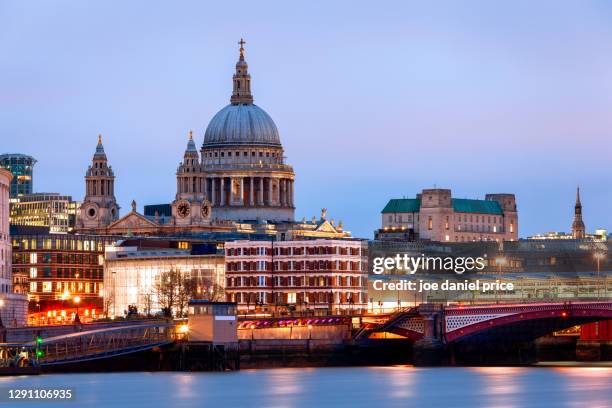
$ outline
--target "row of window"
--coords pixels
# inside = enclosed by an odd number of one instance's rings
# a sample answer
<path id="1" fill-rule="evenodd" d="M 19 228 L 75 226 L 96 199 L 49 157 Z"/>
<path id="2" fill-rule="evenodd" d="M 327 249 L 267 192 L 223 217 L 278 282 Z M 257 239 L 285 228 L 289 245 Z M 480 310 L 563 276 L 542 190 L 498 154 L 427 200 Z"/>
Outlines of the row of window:
<path id="1" fill-rule="evenodd" d="M 38 250 L 36 249 L 78 251 L 104 252 L 104 248 L 105 244 L 113 242 L 111 240 L 89 239 L 59 238 L 35 238 L 21 239 L 15 236 L 12 240 L 13 251 L 26 250 Z"/>
<path id="2" fill-rule="evenodd" d="M 29 267 L 29 276 L 31 279 L 42 278 L 63 278 L 80 279 L 78 278 L 99 280 L 103 279 L 103 273 L 102 268 L 94 269 L 59 268 L 55 269 L 47 267 L 42 268 L 34 267 Z"/>
<path id="3" fill-rule="evenodd" d="M 271 248 L 259 247 L 231 248 L 226 248 L 226 256 L 261 256 L 265 255 L 270 256 L 272 253 L 276 256 L 307 255 L 345 255 L 360 256 L 360 248 L 350 247 L 316 246 L 318 247 L 275 247 L 273 252 Z"/>
<path id="4" fill-rule="evenodd" d="M 242 304 L 260 305 L 279 304 L 302 304 L 306 303 L 315 304 L 347 304 L 364 303 L 364 294 L 361 292 L 349 292 L 335 293 L 323 292 L 307 293 L 299 292 L 277 293 L 257 292 L 249 293 L 237 292 L 228 294 L 228 300 Z"/>
<path id="5" fill-rule="evenodd" d="M 364 277 L 339 276 L 335 277 L 326 276 L 308 277 L 295 276 L 283 277 L 277 276 L 273 278 L 262 276 L 254 276 L 246 277 L 227 278 L 227 288 L 240 287 L 269 287 L 273 286 L 278 287 L 333 287 L 354 287 L 352 286 L 363 287 Z"/>
<path id="6" fill-rule="evenodd" d="M 361 270 L 361 262 L 355 261 L 321 261 L 301 261 L 275 262 L 273 263 L 264 261 L 240 262 L 226 262 L 226 272 L 255 271 L 272 271 L 272 265 L 274 265 L 274 271 L 331 271 L 335 270 L 342 271 L 354 271 L 356 272 Z"/>
<path id="7" fill-rule="evenodd" d="M 101 283 L 81 281 L 77 282 L 57 282 L 47 281 L 37 282 L 33 280 L 30 284 L 30 294 L 43 293 L 47 293 L 49 294 L 54 293 L 59 300 L 65 293 L 70 293 L 71 295 L 84 294 L 98 294 L 103 285 Z"/>
<path id="8" fill-rule="evenodd" d="M 23 252 L 19 253 L 13 253 L 13 265 L 30 264 L 64 264 L 87 265 L 103 265 L 104 259 L 103 255 L 99 254 L 95 254 L 81 253 L 77 254 L 73 253 L 38 253 L 34 252 L 26 253 Z"/>
<path id="9" fill-rule="evenodd" d="M 251 157 L 255 157 L 257 156 L 261 158 L 265 157 L 269 158 L 270 157 L 276 158 L 277 157 L 281 157 L 281 153 L 271 152 L 265 152 L 265 156 L 263 151 L 255 152 L 257 151 L 251 151 Z M 223 151 L 219 152 L 215 151 L 216 152 L 205 152 L 203 157 L 213 158 L 211 157 L 225 157 L 227 154 L 227 157 L 232 157 L 232 151 L 226 151 L 228 152 Z M 240 152 L 236 151 L 233 157 L 240 157 Z M 248 152 L 243 150 L 243 157 L 248 157 Z"/>
<path id="10" fill-rule="evenodd" d="M 454 222 L 465 222 L 498 223 L 502 223 L 502 216 L 484 216 L 484 215 L 464 214 L 463 216 L 459 214 L 454 216 Z M 393 222 L 408 222 L 419 221 L 419 214 L 415 214 L 413 219 L 413 214 L 407 214 L 405 221 L 402 214 L 397 214 L 393 215 L 388 215 L 388 222 L 392 223 Z M 446 221 L 449 222 L 450 220 L 449 216 L 446 216 Z"/>

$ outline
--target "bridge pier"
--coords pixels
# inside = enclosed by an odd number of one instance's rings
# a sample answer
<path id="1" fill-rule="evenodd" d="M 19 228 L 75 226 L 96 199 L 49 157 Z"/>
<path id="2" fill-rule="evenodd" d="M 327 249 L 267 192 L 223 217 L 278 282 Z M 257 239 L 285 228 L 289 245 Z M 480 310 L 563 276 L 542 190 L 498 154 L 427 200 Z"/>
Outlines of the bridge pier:
<path id="1" fill-rule="evenodd" d="M 423 319 L 423 324 L 424 334 L 423 338 L 414 343 L 413 352 L 413 364 L 416 366 L 433 366 L 448 365 L 450 360 L 448 348 L 442 340 L 442 326 L 441 328 L 443 314 L 441 305 L 431 304 L 422 304 L 419 308 L 419 313 Z"/>

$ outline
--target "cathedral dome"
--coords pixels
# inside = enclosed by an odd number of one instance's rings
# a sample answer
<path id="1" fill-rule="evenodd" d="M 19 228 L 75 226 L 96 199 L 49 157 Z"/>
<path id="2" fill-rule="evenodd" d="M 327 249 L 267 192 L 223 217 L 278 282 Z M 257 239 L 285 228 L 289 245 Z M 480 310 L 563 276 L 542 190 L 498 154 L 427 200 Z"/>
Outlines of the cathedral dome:
<path id="1" fill-rule="evenodd" d="M 271 117 L 262 109 L 256 105 L 252 104 L 230 104 L 225 107 L 216 114 L 209 123 L 205 133 L 204 142 L 203 147 L 210 147 L 236 145 L 249 145 L 280 146 L 280 140 L 277 128 Z"/>

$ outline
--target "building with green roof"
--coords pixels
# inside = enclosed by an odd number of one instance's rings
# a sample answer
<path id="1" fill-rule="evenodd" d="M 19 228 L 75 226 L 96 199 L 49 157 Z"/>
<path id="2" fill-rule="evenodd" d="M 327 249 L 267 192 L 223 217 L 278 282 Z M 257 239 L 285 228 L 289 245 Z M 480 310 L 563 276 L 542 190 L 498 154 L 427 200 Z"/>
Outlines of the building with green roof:
<path id="1" fill-rule="evenodd" d="M 376 239 L 389 240 L 425 240 L 447 242 L 493 241 L 512 241 L 518 239 L 518 214 L 514 194 L 503 193 L 487 194 L 484 199 L 453 198 L 450 189 L 437 189 L 425 189 L 414 198 L 390 199 L 381 212 L 382 217 L 381 228 L 375 232 Z"/>

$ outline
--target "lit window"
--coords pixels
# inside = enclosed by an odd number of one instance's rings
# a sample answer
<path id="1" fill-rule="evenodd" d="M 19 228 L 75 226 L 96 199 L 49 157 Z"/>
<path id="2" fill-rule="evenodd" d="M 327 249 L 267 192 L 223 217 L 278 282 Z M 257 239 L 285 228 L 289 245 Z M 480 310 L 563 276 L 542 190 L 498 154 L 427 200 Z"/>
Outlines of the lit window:
<path id="1" fill-rule="evenodd" d="M 433 220 L 431 216 L 429 216 L 428 219 L 428 229 L 431 230 L 433 229 Z"/>
<path id="2" fill-rule="evenodd" d="M 30 270 L 30 278 L 36 278 L 37 276 L 37 268 L 35 267 L 31 267 Z"/>
<path id="3" fill-rule="evenodd" d="M 37 282 L 30 282 L 30 293 L 35 293 L 37 290 Z"/>
<path id="4" fill-rule="evenodd" d="M 296 302 L 296 293 L 288 293 L 287 296 L 287 303 L 291 304 L 295 304 Z"/>
<path id="5" fill-rule="evenodd" d="M 42 281 L 42 292 L 43 292 L 47 293 L 52 292 L 52 282 L 48 281 L 44 281 L 43 283 Z"/>

